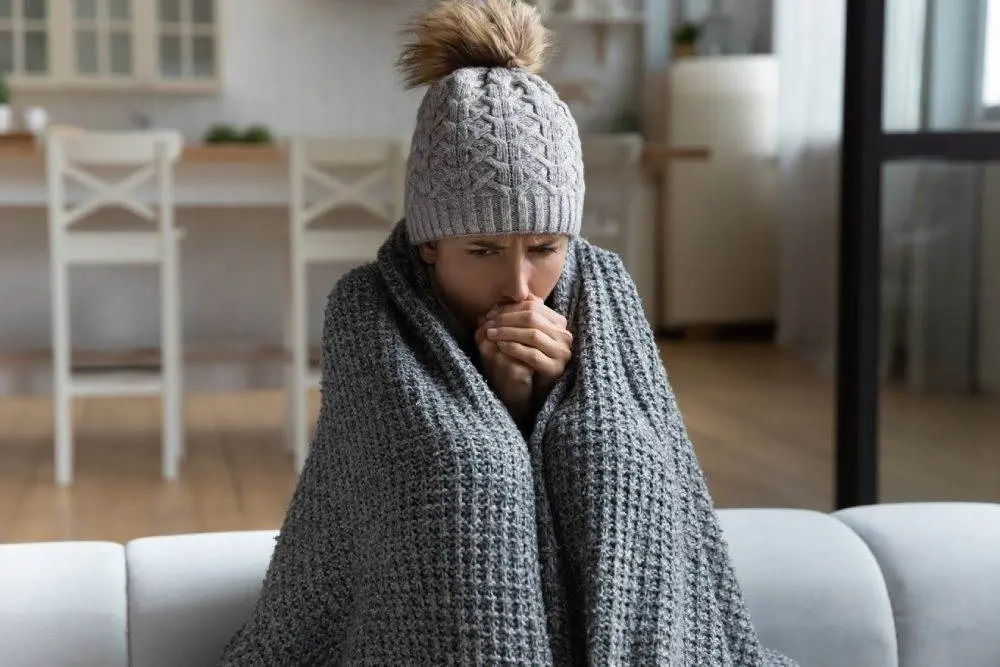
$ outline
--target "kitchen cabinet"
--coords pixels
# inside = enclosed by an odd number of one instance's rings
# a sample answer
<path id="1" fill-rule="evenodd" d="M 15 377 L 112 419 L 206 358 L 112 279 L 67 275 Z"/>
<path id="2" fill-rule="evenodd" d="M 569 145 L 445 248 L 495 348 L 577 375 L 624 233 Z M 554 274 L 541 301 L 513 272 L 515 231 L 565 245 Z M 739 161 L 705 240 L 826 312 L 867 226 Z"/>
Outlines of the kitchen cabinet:
<path id="1" fill-rule="evenodd" d="M 8 73 L 13 89 L 154 90 L 183 92 L 214 91 L 220 86 L 220 20 L 217 0 L 0 0 L 0 71 Z"/>

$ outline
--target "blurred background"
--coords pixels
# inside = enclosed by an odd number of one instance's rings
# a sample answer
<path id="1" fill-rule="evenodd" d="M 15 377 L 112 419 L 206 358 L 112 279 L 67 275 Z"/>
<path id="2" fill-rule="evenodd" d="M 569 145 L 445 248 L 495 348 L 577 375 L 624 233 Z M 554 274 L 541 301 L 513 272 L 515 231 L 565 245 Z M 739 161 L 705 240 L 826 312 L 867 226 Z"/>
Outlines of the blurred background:
<path id="1" fill-rule="evenodd" d="M 401 212 L 401 173 L 422 89 L 404 92 L 394 69 L 401 27 L 428 3 L 408 0 L 0 0 L 0 542 L 82 539 L 125 540 L 156 534 L 276 528 L 284 515 L 318 405 L 316 371 L 325 297 L 346 268 L 369 259 Z M 557 46 L 544 73 L 570 105 L 583 135 L 587 182 L 584 236 L 620 254 L 636 281 L 717 507 L 835 508 L 839 278 L 861 267 L 839 256 L 845 58 L 859 43 L 845 28 L 845 0 L 538 0 Z M 879 500 L 1000 500 L 1000 167 L 942 156 L 884 162 L 878 216 L 857 223 L 878 226 L 879 276 L 862 287 L 879 298 L 877 378 L 877 482 Z M 888 0 L 884 41 L 883 129 L 896 133 L 1000 132 L 1000 0 Z"/>

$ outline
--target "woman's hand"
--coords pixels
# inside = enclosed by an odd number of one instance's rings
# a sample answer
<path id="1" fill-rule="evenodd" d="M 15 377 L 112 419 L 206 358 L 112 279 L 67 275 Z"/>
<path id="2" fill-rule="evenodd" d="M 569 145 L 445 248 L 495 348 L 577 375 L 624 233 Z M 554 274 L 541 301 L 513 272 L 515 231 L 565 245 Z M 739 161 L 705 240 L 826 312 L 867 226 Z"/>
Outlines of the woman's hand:
<path id="1" fill-rule="evenodd" d="M 547 307 L 540 299 L 533 297 L 529 300 L 507 306 L 496 307 L 487 314 L 485 326 L 487 340 L 496 344 L 500 354 L 531 368 L 536 374 L 536 389 L 547 392 L 563 374 L 572 356 L 573 335 L 567 330 L 567 321 L 563 316 Z"/>
<path id="2" fill-rule="evenodd" d="M 487 337 L 486 316 L 481 316 L 475 336 L 475 340 L 482 360 L 486 376 L 506 407 L 519 424 L 531 413 L 535 371 L 528 365 L 500 352 L 496 343 Z"/>

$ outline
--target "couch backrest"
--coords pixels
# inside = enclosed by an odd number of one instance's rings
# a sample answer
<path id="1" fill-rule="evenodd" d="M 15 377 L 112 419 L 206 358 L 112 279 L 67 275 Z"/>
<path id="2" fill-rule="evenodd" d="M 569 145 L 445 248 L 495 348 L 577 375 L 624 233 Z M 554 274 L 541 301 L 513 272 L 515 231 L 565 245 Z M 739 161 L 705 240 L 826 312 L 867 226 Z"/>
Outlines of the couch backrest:
<path id="1" fill-rule="evenodd" d="M 986 503 L 929 502 L 889 504 L 843 510 L 833 515 L 856 533 L 878 561 L 893 609 L 900 663 L 906 667 L 928 667 L 953 666 L 972 667 L 1000 665 L 1000 504 Z"/>
<path id="2" fill-rule="evenodd" d="M 253 531 L 142 538 L 125 545 L 128 565 L 130 646 L 131 666 L 136 667 L 208 666 L 217 664 L 223 647 L 250 614 L 259 592 L 274 546 L 275 531 Z"/>
<path id="3" fill-rule="evenodd" d="M 804 667 L 863 665 L 870 667 L 938 667 L 942 665 L 1000 666 L 1000 505 L 969 503 L 911 503 L 857 508 L 828 515 L 804 510 L 758 509 L 719 510 L 720 519 L 753 622 L 764 645 L 792 657 Z M 5 667 L 113 667 L 206 666 L 216 664 L 222 648 L 252 611 L 270 559 L 277 531 L 252 531 L 143 538 L 125 545 L 93 542 L 74 542 L 0 545 L 0 666 Z"/>
<path id="4" fill-rule="evenodd" d="M 863 541 L 846 525 L 827 514 L 805 510 L 779 509 L 732 509 L 718 511 L 738 579 L 743 588 L 749 612 L 763 645 L 776 650 L 799 662 L 804 667 L 842 667 L 848 665 L 871 667 L 893 667 L 897 665 L 896 639 L 891 605 L 878 563 Z"/>
<path id="5" fill-rule="evenodd" d="M 780 651 L 808 667 L 840 667 L 847 664 L 880 667 L 896 667 L 896 641 L 891 606 L 878 563 L 859 535 L 831 515 L 806 510 L 742 509 L 719 511 L 738 577 L 744 588 L 750 612 L 764 645 Z M 223 646 L 250 614 L 271 555 L 276 532 L 266 531 L 254 533 L 226 533 L 148 538 L 127 544 L 132 665 L 136 667 L 165 667 L 169 665 L 211 665 Z"/>
<path id="6" fill-rule="evenodd" d="M 122 545 L 102 542 L 55 542 L 34 544 L 12 544 L 0 546 L 0 663 L 5 667 L 28 667 L 72 665 L 76 667 L 126 667 L 128 663 L 127 636 L 126 564 Z"/>

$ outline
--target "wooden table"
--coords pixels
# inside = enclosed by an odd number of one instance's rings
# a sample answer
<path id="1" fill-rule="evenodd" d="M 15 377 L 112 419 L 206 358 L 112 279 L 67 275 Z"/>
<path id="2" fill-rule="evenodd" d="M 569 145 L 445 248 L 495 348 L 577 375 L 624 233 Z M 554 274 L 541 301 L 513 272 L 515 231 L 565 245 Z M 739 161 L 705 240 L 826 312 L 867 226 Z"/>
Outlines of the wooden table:
<path id="1" fill-rule="evenodd" d="M 282 143 L 270 144 L 215 144 L 189 143 L 184 147 L 181 162 L 202 163 L 226 163 L 271 164 L 286 161 L 286 152 Z M 711 158 L 711 151 L 706 147 L 680 147 L 654 143 L 646 143 L 643 150 L 642 161 L 646 168 L 658 172 L 671 160 L 706 160 Z M 0 135 L 0 159 L 15 158 L 42 157 L 42 153 L 34 136 L 29 134 Z"/>
<path id="2" fill-rule="evenodd" d="M 285 159 L 285 150 L 280 144 L 186 144 L 183 150 L 181 160 L 185 162 L 218 163 L 279 163 Z M 18 133 L 7 135 L 0 135 L 0 158 L 19 158 L 42 157 L 42 149 L 33 135 Z"/>

